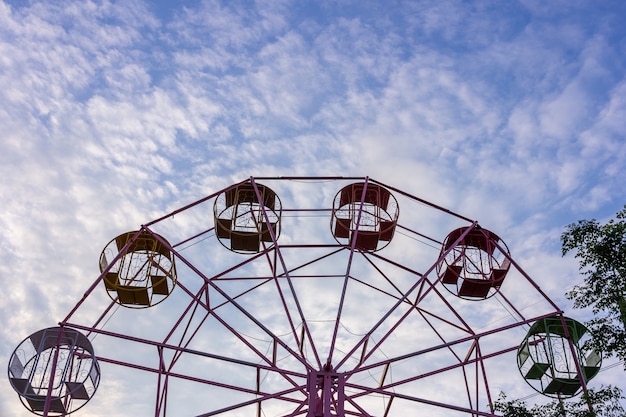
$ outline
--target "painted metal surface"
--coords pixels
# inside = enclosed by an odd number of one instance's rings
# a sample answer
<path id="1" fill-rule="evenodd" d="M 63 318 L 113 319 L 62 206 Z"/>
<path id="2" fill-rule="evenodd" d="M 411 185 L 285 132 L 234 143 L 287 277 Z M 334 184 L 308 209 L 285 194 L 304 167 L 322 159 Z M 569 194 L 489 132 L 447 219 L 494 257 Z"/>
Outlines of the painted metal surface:
<path id="1" fill-rule="evenodd" d="M 94 339 L 94 358 L 110 372 L 153 383 L 155 396 L 141 401 L 151 404 L 154 417 L 186 415 L 215 416 L 398 417 L 408 415 L 453 416 L 495 416 L 492 405 L 503 369 L 516 373 L 518 344 L 535 321 L 561 316 L 562 312 L 513 258 L 498 236 L 479 226 L 477 221 L 368 177 L 249 177 L 147 223 L 115 243 L 117 251 L 100 264 L 100 274 L 59 325 Z M 112 267 L 138 248 L 138 239 L 153 243 L 152 253 L 167 257 L 176 274 L 157 302 L 124 298 L 111 279 Z M 487 292 L 464 288 L 462 283 L 481 278 L 489 283 Z M 105 306 L 98 291 L 118 292 Z M 533 310 L 523 309 L 532 294 Z M 470 264 L 481 266 L 476 277 Z M 155 283 L 146 278 L 146 289 Z M 47 405 L 54 400 L 49 392 Z M 443 289 L 454 285 L 454 292 Z"/>

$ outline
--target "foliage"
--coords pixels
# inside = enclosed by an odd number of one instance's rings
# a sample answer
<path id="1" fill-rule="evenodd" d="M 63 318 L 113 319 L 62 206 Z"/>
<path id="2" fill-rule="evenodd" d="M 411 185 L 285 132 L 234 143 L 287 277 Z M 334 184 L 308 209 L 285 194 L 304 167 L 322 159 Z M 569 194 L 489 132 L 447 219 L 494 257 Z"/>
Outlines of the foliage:
<path id="1" fill-rule="evenodd" d="M 609 387 L 602 387 L 598 390 L 589 390 L 577 399 L 579 400 L 563 402 L 558 400 L 554 400 L 547 404 L 543 405 L 536 405 L 529 409 L 523 401 L 517 400 L 507 400 L 506 396 L 501 393 L 498 399 L 494 404 L 494 411 L 501 412 L 503 417 L 624 417 L 625 411 L 619 402 L 625 398 L 618 387 L 607 386 Z M 590 403 L 593 409 L 588 408 Z"/>
<path id="2" fill-rule="evenodd" d="M 527 409 L 525 402 L 518 400 L 508 400 L 505 394 L 501 392 L 498 398 L 494 404 L 494 411 L 499 412 L 503 412 L 503 417 L 536 417 L 533 413 Z"/>
<path id="3" fill-rule="evenodd" d="M 616 357 L 623 361 L 626 370 L 626 205 L 622 210 L 617 213 L 615 218 L 602 225 L 596 219 L 578 221 L 567 226 L 561 237 L 563 256 L 572 251 L 579 262 L 581 272 L 585 277 L 583 284 L 575 286 L 567 295 L 574 303 L 574 308 L 591 308 L 596 317 L 585 323 L 594 335 L 589 347 Z M 576 400 L 563 401 L 555 400 L 543 405 L 535 405 L 530 408 L 521 400 L 508 400 L 503 393 L 494 404 L 494 411 L 503 413 L 503 417 L 625 417 L 626 412 L 619 402 L 625 399 L 621 390 L 616 387 L 609 386 L 594 390 L 590 389 Z"/>
<path id="4" fill-rule="evenodd" d="M 626 207 L 617 213 L 616 218 L 602 224 L 595 220 L 581 220 L 568 226 L 561 237 L 563 255 L 573 251 L 580 264 L 580 268 L 585 277 L 583 284 L 575 286 L 567 295 L 574 303 L 575 308 L 591 307 L 595 315 L 603 314 L 585 323 L 594 335 L 592 345 L 596 349 L 615 356 L 626 363 L 626 213 Z"/>

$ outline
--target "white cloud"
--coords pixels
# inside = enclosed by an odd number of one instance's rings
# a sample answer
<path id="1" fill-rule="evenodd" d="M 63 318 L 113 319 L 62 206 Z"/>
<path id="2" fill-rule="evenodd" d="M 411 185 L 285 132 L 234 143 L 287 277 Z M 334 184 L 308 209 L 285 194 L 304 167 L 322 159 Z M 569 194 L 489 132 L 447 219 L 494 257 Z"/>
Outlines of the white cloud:
<path id="1" fill-rule="evenodd" d="M 480 221 L 507 241 L 539 280 L 556 299 L 575 271 L 571 260 L 560 258 L 557 237 L 562 226 L 583 216 L 606 212 L 623 204 L 626 119 L 620 43 L 624 36 L 618 26 L 604 25 L 612 13 L 582 5 L 565 9 L 525 2 L 524 6 L 474 7 L 428 2 L 387 5 L 327 2 L 316 8 L 271 1 L 245 5 L 212 1 L 162 11 L 155 4 L 103 2 L 22 5 L 0 1 L 0 170 L 2 195 L 0 281 L 12 291 L 1 294 L 0 315 L 4 322 L 0 355 L 6 359 L 16 344 L 31 332 L 62 319 L 96 277 L 99 252 L 112 237 L 249 176 L 366 175 Z M 400 210 L 409 225 L 442 236 L 455 221 L 446 222 L 414 205 Z M 211 209 L 204 207 L 164 229 L 179 235 L 211 224 Z M 7 385 L 0 392 L 0 415 L 27 415 Z M 327 187 L 317 195 L 290 195 L 295 204 L 316 204 L 338 191 Z M 115 386 L 107 381 L 99 394 L 125 402 Z M 393 246 L 400 259 L 411 259 L 406 244 Z M 97 416 L 104 399 L 95 400 L 99 407 L 81 409 L 81 414 Z M 85 310 L 97 314 L 100 298 Z M 318 227 L 301 225 L 304 231 L 313 235 Z"/>

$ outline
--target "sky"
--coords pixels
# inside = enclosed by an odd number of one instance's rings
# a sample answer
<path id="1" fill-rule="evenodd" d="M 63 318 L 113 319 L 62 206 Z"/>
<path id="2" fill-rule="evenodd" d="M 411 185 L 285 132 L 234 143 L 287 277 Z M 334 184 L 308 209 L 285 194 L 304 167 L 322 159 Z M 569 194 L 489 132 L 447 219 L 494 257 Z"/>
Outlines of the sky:
<path id="1" fill-rule="evenodd" d="M 626 30 L 623 24 L 626 8 L 624 1 L 366 1 L 334 0 L 306 1 L 16 1 L 0 0 L 0 176 L 0 284 L 0 365 L 6 366 L 14 349 L 26 336 L 63 320 L 99 275 L 98 262 L 101 251 L 112 238 L 249 177 L 369 177 L 477 221 L 504 239 L 515 260 L 568 315 L 584 322 L 590 312 L 575 310 L 563 293 L 582 281 L 575 258 L 561 255 L 559 238 L 566 225 L 581 219 L 607 220 L 626 204 Z M 151 415 L 154 398 L 128 394 L 154 388 L 132 380 L 142 372 L 126 373 L 109 368 L 94 399 L 75 415 L 92 416 L 117 415 Z M 0 415 L 29 416 L 4 377 L 0 382 Z M 610 357 L 592 385 L 616 384 L 624 390 L 623 365 Z M 275 183 L 285 193 L 284 204 L 312 204 L 316 199 L 301 185 Z M 541 401 L 517 374 L 503 385 L 512 397 Z M 212 209 L 163 227 L 174 235 L 202 227 L 192 224 Z M 427 231 L 448 230 L 446 220 L 425 215 Z M 322 195 L 333 196 L 340 184 L 326 184 Z M 128 312 L 123 312 L 130 333 L 136 328 Z M 410 207 L 400 213 L 413 221 Z M 190 415 L 182 407 L 177 415 Z"/>

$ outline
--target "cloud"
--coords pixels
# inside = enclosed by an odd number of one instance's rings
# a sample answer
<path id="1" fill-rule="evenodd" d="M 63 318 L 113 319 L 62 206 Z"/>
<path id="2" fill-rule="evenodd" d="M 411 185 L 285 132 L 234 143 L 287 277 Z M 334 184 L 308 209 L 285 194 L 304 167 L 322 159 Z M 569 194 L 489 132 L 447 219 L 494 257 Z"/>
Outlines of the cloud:
<path id="1" fill-rule="evenodd" d="M 1 295 L 2 355 L 6 359 L 19 340 L 40 327 L 43 320 L 61 321 L 97 276 L 97 259 L 104 245 L 113 237 L 240 180 L 253 176 L 366 175 L 475 219 L 499 234 L 555 299 L 576 272 L 572 260 L 560 258 L 558 236 L 563 225 L 582 217 L 607 216 L 623 205 L 626 115 L 621 24 L 622 6 L 604 9 L 581 3 L 555 6 L 524 2 L 508 5 L 456 5 L 425 1 L 382 5 L 369 2 L 298 4 L 274 1 L 247 3 L 209 1 L 166 7 L 154 3 L 70 2 L 61 3 L 0 2 L 0 162 L 2 214 L 0 220 L 3 253 L 0 258 L 1 282 L 12 290 Z M 418 204 L 405 204 L 400 210 L 407 224 L 441 238 L 456 221 L 443 220 Z M 211 208 L 203 205 L 163 228 L 178 238 L 211 224 Z M 280 190 L 294 206 L 326 205 L 338 191 L 329 184 L 314 195 L 293 184 Z M 3 415 L 26 415 L 8 388 L 0 392 Z M 323 240 L 329 224 L 297 223 L 305 236 Z M 411 259 L 410 238 L 392 247 L 401 263 Z M 84 314 L 96 315 L 105 296 L 99 293 Z M 103 388 L 107 398 L 122 398 L 108 381 Z M 212 260 L 222 267 L 234 258 L 208 256 L 203 262 Z M 86 408 L 86 416 L 100 413 Z"/>

